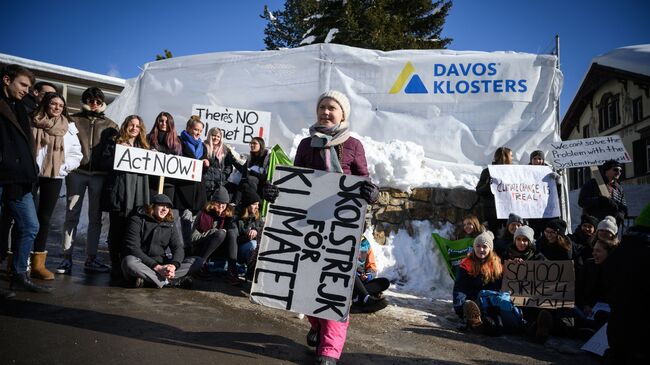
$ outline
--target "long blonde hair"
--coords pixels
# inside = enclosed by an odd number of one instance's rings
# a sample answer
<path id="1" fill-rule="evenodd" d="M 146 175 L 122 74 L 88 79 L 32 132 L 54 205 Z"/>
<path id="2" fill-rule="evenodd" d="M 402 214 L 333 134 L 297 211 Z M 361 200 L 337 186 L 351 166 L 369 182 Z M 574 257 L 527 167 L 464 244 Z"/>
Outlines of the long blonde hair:
<path id="1" fill-rule="evenodd" d="M 471 268 L 469 271 L 469 275 L 474 277 L 480 274 L 482 277 L 483 284 L 487 284 L 495 281 L 501 278 L 503 273 L 503 267 L 500 258 L 492 249 L 484 260 L 480 260 L 475 254 L 473 249 L 468 255 L 471 264 Z"/>
<path id="2" fill-rule="evenodd" d="M 137 115 L 130 115 L 126 117 L 120 128 L 119 132 L 119 136 L 116 142 L 117 144 L 128 143 L 130 138 L 127 130 L 131 120 L 135 119 L 138 120 L 139 124 L 140 131 L 134 143 L 135 146 L 138 141 L 140 148 L 149 149 L 149 144 L 147 138 L 146 128 L 142 118 Z"/>
<path id="3" fill-rule="evenodd" d="M 204 142 L 207 152 L 207 157 L 210 158 L 216 157 L 221 162 L 225 153 L 224 150 L 223 131 L 217 127 L 212 127 L 208 132 L 207 137 Z M 217 134 L 221 136 L 221 140 L 219 144 L 214 147 L 211 140 L 212 135 L 217 135 Z"/>

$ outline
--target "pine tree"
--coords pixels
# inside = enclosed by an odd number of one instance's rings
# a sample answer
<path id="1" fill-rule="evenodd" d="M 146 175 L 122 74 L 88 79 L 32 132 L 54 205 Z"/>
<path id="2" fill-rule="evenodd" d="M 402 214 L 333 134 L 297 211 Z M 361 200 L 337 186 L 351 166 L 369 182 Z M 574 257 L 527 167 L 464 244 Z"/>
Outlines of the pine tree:
<path id="1" fill-rule="evenodd" d="M 262 17 L 268 21 L 264 39 L 267 49 L 291 48 L 306 44 L 330 42 L 358 47 L 383 50 L 406 49 L 434 49 L 445 48 L 453 39 L 442 38 L 441 34 L 446 17 L 452 5 L 450 0 L 312 0 L 286 0 L 284 10 L 271 12 L 266 5 Z"/>

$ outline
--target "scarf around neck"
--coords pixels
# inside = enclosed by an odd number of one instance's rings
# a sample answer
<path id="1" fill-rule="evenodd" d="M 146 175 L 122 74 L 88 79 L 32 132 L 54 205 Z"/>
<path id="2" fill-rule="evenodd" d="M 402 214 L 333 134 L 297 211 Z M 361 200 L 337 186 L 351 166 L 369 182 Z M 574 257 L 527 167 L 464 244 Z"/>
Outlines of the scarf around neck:
<path id="1" fill-rule="evenodd" d="M 204 147 L 203 143 L 200 139 L 195 139 L 185 130 L 181 132 L 180 139 L 192 152 L 195 159 L 200 159 L 203 155 L 203 151 Z"/>
<path id="2" fill-rule="evenodd" d="M 350 135 L 349 129 L 349 125 L 347 121 L 343 121 L 331 128 L 325 128 L 317 123 L 309 127 L 309 131 L 311 139 L 310 147 L 320 149 L 320 153 L 325 163 L 326 171 L 331 172 L 337 172 L 342 173 L 343 171 L 339 161 L 339 157 L 335 147 L 342 144 L 349 139 Z"/>
<path id="3" fill-rule="evenodd" d="M 41 166 L 41 176 L 50 178 L 54 178 L 58 176 L 60 171 L 61 166 L 64 162 L 65 157 L 64 146 L 64 137 L 68 130 L 68 121 L 66 117 L 62 115 L 58 117 L 52 118 L 46 115 L 38 115 L 33 118 L 33 128 L 32 130 L 35 142 L 34 150 L 36 156 L 40 149 L 46 147 L 46 153 Z"/>

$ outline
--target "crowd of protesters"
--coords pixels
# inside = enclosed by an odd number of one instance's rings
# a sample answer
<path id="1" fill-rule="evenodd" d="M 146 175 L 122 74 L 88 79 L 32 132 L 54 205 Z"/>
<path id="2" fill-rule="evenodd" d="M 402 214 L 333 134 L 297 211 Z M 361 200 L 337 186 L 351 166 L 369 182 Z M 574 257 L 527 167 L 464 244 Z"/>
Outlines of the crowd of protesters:
<path id="1" fill-rule="evenodd" d="M 264 223 L 260 213 L 262 198 L 273 202 L 280 192 L 267 179 L 270 152 L 261 137 L 252 138 L 248 154 L 242 154 L 224 142 L 222 130 L 212 127 L 203 140 L 204 124 L 198 116 L 192 116 L 179 134 L 172 114 L 161 110 L 153 122 L 153 128 L 148 134 L 142 117 L 130 114 L 118 125 L 104 114 L 107 105 L 103 92 L 95 86 L 83 91 L 80 112 L 69 116 L 65 99 L 52 83 L 34 83 L 33 73 L 17 64 L 3 67 L 0 101 L 0 195 L 2 199 L 0 241 L 10 247 L 0 247 L 0 256 L 7 261 L 11 288 L 47 293 L 53 289 L 31 279 L 54 280 L 56 276 L 46 268 L 48 231 L 54 208 L 65 179 L 66 210 L 61 243 L 62 258 L 55 273 L 68 276 L 73 270 L 73 252 L 83 201 L 87 197 L 88 224 L 83 269 L 89 273 L 110 273 L 111 277 L 133 287 L 191 287 L 193 277 L 210 276 L 222 271 L 228 283 L 239 286 L 252 276 Z M 640 327 L 649 320 L 636 321 L 629 315 L 639 308 L 640 302 L 626 299 L 634 289 L 627 274 L 639 277 L 650 239 L 650 210 L 647 206 L 634 227 L 624 234 L 620 231 L 628 210 L 620 183 L 621 165 L 610 160 L 600 168 L 608 194 L 603 196 L 594 178 L 584 186 L 579 197 L 584 214 L 576 231 L 568 235 L 566 222 L 559 218 L 528 221 L 513 213 L 506 219 L 497 219 L 489 169 L 483 171 L 476 189 L 483 202 L 485 225 L 474 215 L 463 221 L 465 236 L 475 238 L 468 256 L 459 263 L 453 290 L 453 308 L 468 329 L 481 332 L 493 324 L 477 303 L 480 290 L 500 291 L 505 262 L 535 260 L 573 260 L 576 272 L 576 308 L 550 310 L 525 307 L 520 328 L 511 329 L 526 334 L 541 343 L 552 333 L 568 336 L 591 334 L 605 322 L 610 322 L 610 332 L 619 337 L 611 343 L 611 358 L 624 362 L 637 359 L 643 346 L 626 326 Z M 296 166 L 368 177 L 364 147 L 349 132 L 350 102 L 345 94 L 332 90 L 321 95 L 316 102 L 316 123 L 310 126 L 310 136 L 300 141 L 294 162 Z M 112 169 L 117 144 L 200 160 L 203 165 L 203 178 L 198 182 L 157 177 Z M 362 240 L 352 305 L 363 312 L 373 312 L 388 305 L 381 293 L 390 283 L 378 277 L 373 253 L 367 240 Z M 350 319 L 341 322 L 311 317 L 307 343 L 316 347 L 318 364 L 335 364 L 343 350 Z M 104 212 L 108 212 L 110 220 L 108 239 L 110 265 L 97 256 Z M 512 150 L 503 146 L 495 152 L 493 164 L 513 164 Z M 378 188 L 368 181 L 361 189 L 362 197 L 371 204 L 377 200 Z M 534 151 L 530 156 L 530 165 L 545 165 L 543 151 Z M 593 313 L 597 302 L 609 303 L 612 314 Z M 552 171 L 553 178 L 560 184 L 561 176 Z M 3 289 L 3 297 L 16 295 Z"/>

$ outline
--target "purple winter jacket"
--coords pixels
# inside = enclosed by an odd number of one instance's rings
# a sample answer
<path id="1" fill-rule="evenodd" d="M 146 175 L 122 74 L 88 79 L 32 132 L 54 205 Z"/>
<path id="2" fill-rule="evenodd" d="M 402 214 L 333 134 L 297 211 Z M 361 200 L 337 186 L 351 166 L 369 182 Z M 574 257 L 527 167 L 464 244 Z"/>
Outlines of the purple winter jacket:
<path id="1" fill-rule="evenodd" d="M 361 142 L 353 137 L 349 137 L 343 144 L 343 155 L 340 159 L 342 169 L 344 174 L 359 176 L 369 176 L 365 154 L 365 151 Z M 310 146 L 311 141 L 311 137 L 307 137 L 301 141 L 298 147 L 294 161 L 295 166 L 315 169 L 320 170 L 325 170 L 325 163 L 320 153 L 320 149 L 314 148 Z"/>

